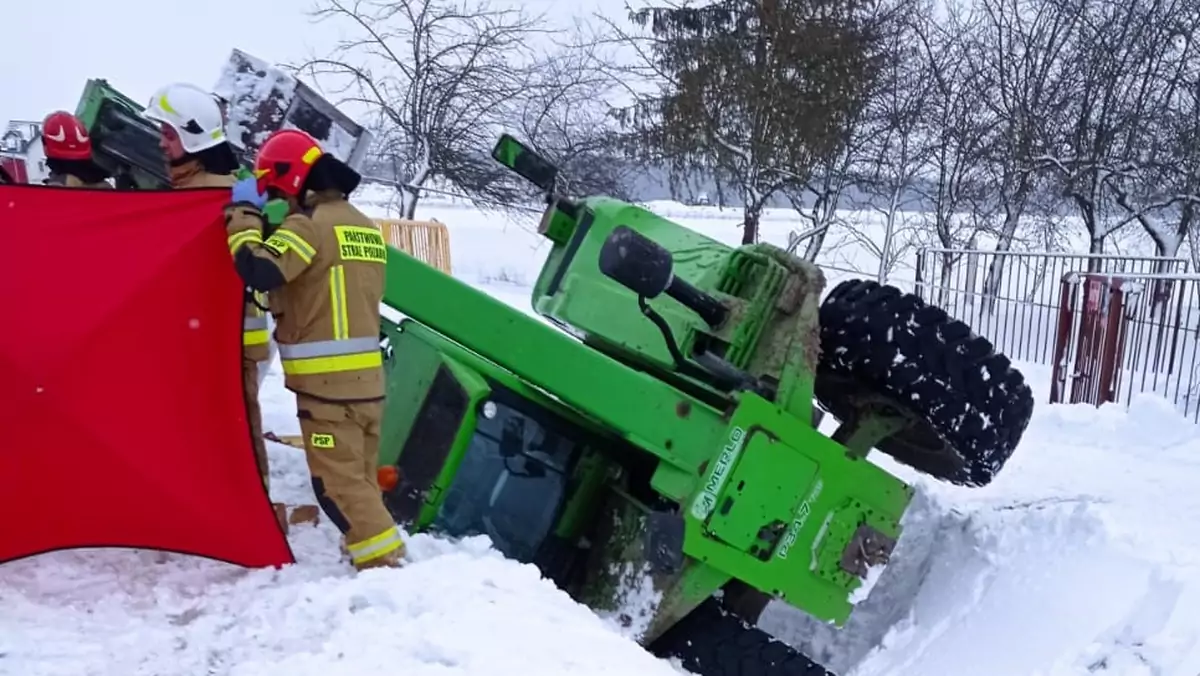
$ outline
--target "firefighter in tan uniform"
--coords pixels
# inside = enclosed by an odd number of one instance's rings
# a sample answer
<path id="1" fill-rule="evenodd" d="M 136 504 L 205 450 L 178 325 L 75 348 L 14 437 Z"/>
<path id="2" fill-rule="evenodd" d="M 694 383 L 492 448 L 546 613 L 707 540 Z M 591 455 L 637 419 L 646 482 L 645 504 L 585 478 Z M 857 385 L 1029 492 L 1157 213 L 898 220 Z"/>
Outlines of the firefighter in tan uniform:
<path id="1" fill-rule="evenodd" d="M 42 126 L 42 140 L 49 177 L 43 182 L 48 185 L 102 189 L 113 189 L 108 180 L 111 176 L 93 161 L 91 138 L 80 120 L 66 111 L 56 111 L 45 117 Z"/>
<path id="2" fill-rule="evenodd" d="M 234 173 L 240 168 L 236 156 L 226 137 L 223 117 L 219 106 L 213 96 L 193 85 L 178 83 L 159 88 L 150 99 L 144 115 L 161 122 L 160 146 L 167 160 L 172 187 L 176 189 L 220 188 L 230 189 L 237 182 Z M 267 300 L 263 294 L 254 294 L 258 304 L 250 300 L 246 301 L 243 323 L 243 351 L 242 374 L 253 444 L 263 483 L 269 494 L 269 467 L 263 432 L 258 383 L 259 364 L 270 359 L 268 327 L 265 310 Z M 280 503 L 272 503 L 277 517 L 285 533 L 288 525 L 285 506 Z"/>
<path id="3" fill-rule="evenodd" d="M 357 569 L 400 565 L 406 551 L 402 537 L 383 502 L 377 474 L 384 382 L 379 336 L 380 309 L 385 279 L 386 247 L 377 225 L 348 202 L 347 197 L 359 184 L 360 175 L 332 156 L 323 153 L 314 138 L 297 130 L 280 130 L 264 141 L 254 164 L 257 181 L 247 178 L 234 187 L 232 204 L 226 208 L 228 240 L 238 274 L 255 291 L 269 292 L 276 323 L 275 335 L 288 388 L 296 394 L 298 415 L 315 494 L 323 510 L 345 535 L 345 549 Z M 290 215 L 264 239 L 263 205 L 268 198 L 286 200 Z"/>

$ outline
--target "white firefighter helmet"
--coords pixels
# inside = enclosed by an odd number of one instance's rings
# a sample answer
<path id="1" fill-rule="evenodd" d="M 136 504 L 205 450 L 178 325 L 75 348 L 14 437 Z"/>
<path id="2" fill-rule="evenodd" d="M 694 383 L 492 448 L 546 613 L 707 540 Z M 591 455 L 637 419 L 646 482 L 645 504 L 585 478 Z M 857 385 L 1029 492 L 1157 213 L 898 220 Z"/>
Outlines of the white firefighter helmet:
<path id="1" fill-rule="evenodd" d="M 221 109 L 213 95 L 196 86 L 185 83 L 172 83 L 161 88 L 154 93 L 144 113 L 149 118 L 169 124 L 180 137 L 183 149 L 189 153 L 195 153 L 227 141 Z"/>

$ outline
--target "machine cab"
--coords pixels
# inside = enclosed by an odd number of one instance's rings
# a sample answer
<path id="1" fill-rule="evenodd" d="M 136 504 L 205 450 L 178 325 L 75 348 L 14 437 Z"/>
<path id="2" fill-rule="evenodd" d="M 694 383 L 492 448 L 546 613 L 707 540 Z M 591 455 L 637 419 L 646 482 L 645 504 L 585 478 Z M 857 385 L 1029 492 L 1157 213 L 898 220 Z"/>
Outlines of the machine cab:
<path id="1" fill-rule="evenodd" d="M 505 389 L 499 389 L 484 403 L 453 478 L 444 491 L 432 525 L 433 529 L 454 536 L 485 533 L 505 556 L 525 562 L 534 562 L 541 546 L 554 529 L 567 496 L 569 473 L 582 447 L 555 420 Z"/>
<path id="2" fill-rule="evenodd" d="M 388 381 L 387 407 L 381 439 L 380 476 L 385 502 L 397 522 L 413 530 L 431 530 L 454 538 L 486 534 L 498 550 L 509 558 L 538 565 L 551 578 L 567 574 L 582 553 L 583 528 L 599 505 L 600 489 L 612 474 L 611 460 L 597 452 L 601 440 L 567 408 L 517 380 L 509 373 L 421 325 L 405 319 L 397 324 L 385 322 Z"/>

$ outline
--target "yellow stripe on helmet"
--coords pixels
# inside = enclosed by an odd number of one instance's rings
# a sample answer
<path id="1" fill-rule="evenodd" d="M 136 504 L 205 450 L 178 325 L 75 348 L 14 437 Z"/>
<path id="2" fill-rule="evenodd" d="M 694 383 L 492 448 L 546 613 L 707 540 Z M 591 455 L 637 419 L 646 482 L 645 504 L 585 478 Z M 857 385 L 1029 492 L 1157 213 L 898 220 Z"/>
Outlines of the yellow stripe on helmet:
<path id="1" fill-rule="evenodd" d="M 301 161 L 306 165 L 311 165 L 321 156 L 322 152 L 319 146 L 313 146 L 302 156 Z"/>

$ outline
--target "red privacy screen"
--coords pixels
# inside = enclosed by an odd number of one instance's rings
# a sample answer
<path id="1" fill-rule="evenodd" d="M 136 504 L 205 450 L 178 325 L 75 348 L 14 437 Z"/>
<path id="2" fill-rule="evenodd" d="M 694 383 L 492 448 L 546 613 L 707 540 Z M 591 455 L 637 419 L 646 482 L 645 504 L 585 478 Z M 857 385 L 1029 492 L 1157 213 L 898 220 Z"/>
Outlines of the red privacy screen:
<path id="1" fill-rule="evenodd" d="M 220 213 L 229 196 L 225 190 L 125 191 L 0 185 L 0 443 L 0 563 L 52 550 L 83 547 L 133 547 L 180 552 L 255 567 L 293 562 L 292 552 L 278 526 L 259 476 L 251 441 L 240 374 L 242 286 L 232 266 Z"/>

